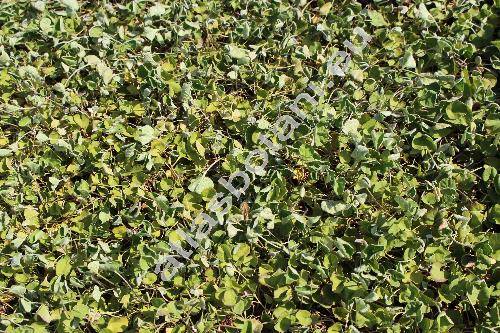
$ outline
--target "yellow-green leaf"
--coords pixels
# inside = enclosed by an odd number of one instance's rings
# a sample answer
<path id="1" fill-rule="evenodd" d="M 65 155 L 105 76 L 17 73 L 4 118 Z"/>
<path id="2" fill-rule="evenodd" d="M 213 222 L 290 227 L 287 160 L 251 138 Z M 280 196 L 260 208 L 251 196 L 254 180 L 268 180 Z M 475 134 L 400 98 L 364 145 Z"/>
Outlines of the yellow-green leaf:
<path id="1" fill-rule="evenodd" d="M 56 265 L 56 275 L 58 276 L 67 275 L 69 274 L 71 270 L 71 266 L 70 259 L 68 256 L 63 256 L 63 257 L 59 259 Z"/>
<path id="2" fill-rule="evenodd" d="M 119 333 L 124 332 L 124 331 L 128 326 L 128 318 L 124 317 L 114 317 L 109 320 L 107 327 L 111 332 L 115 333 Z"/>

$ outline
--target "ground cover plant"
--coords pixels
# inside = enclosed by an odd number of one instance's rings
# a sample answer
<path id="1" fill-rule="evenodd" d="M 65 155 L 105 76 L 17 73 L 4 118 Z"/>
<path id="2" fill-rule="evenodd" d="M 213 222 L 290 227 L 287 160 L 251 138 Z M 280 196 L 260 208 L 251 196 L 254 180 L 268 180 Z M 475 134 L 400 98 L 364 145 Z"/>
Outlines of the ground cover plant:
<path id="1" fill-rule="evenodd" d="M 497 332 L 500 323 L 499 284 L 500 239 L 497 232 L 500 221 L 500 114 L 497 79 L 500 65 L 498 23 L 500 1 L 428 0 L 360 1 L 213 0 L 157 1 L 8 0 L 0 2 L 0 332 Z M 218 192 L 228 192 L 217 180 L 246 169 L 244 163 L 252 150 L 265 147 L 258 137 L 266 135 L 282 149 L 270 152 L 266 169 L 251 175 L 250 186 L 232 204 L 226 215 L 210 214 L 221 222 L 194 250 L 178 230 L 189 234 Z M 288 106 L 305 91 L 315 97 L 315 104 L 303 99 L 299 106 L 305 116 L 287 140 L 280 143 L 272 129 L 280 115 L 295 116 Z M 162 279 L 161 256 L 173 254 L 172 243 L 192 252 L 172 279 Z M 343 75 L 331 75 L 327 62 L 340 50 L 351 54 Z M 358 47 L 364 43 L 355 29 L 360 28 L 371 37 L 361 52 L 350 52 L 343 43 L 346 39 Z"/>

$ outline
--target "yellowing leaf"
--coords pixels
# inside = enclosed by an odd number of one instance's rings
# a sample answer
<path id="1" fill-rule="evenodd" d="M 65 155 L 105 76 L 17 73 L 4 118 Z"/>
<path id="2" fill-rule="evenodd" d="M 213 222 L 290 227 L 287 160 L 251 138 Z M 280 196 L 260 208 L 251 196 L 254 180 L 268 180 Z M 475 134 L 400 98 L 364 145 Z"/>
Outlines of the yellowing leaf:
<path id="1" fill-rule="evenodd" d="M 371 20 L 371 24 L 377 27 L 385 26 L 388 25 L 388 24 L 384 17 L 380 12 L 373 10 L 369 10 L 368 13 L 368 15 Z"/>
<path id="2" fill-rule="evenodd" d="M 444 282 L 448 280 L 445 278 L 445 274 L 442 270 L 441 272 L 442 264 L 440 263 L 433 263 L 430 272 L 430 279 L 436 282 Z"/>
<path id="3" fill-rule="evenodd" d="M 42 304 L 38 309 L 36 313 L 41 319 L 47 323 L 50 323 L 52 320 L 52 318 L 49 310 L 47 306 L 48 305 Z"/>
<path id="4" fill-rule="evenodd" d="M 319 14 L 323 16 L 327 15 L 332 7 L 332 3 L 330 2 L 326 2 L 319 10 Z"/>
<path id="5" fill-rule="evenodd" d="M 236 292 L 232 289 L 227 289 L 223 294 L 223 301 L 224 305 L 229 306 L 234 306 L 237 302 L 237 296 Z"/>
<path id="6" fill-rule="evenodd" d="M 100 74 L 105 84 L 109 84 L 111 81 L 113 77 L 113 72 L 108 66 L 103 63 L 99 63 L 96 68 L 97 68 L 98 73 Z"/>
<path id="7" fill-rule="evenodd" d="M 78 1 L 76 0 L 60 0 L 61 4 L 62 4 L 68 9 L 72 11 L 77 11 L 79 8 L 80 7 Z"/>
<path id="8" fill-rule="evenodd" d="M 32 206 L 29 206 L 24 209 L 24 216 L 25 220 L 23 224 L 24 225 L 28 225 L 39 226 L 38 213 Z"/>
<path id="9" fill-rule="evenodd" d="M 305 310 L 300 310 L 296 313 L 296 317 L 299 323 L 304 326 L 308 326 L 312 324 L 312 321 L 311 314 L 309 311 Z"/>
<path id="10" fill-rule="evenodd" d="M 126 227 L 122 225 L 123 226 L 119 226 L 112 229 L 112 231 L 116 238 L 123 238 L 125 237 L 127 233 L 127 229 Z"/>
<path id="11" fill-rule="evenodd" d="M 58 276 L 67 275 L 70 273 L 71 269 L 70 258 L 67 256 L 63 256 L 63 257 L 59 259 L 56 265 L 56 275 Z"/>
<path id="12" fill-rule="evenodd" d="M 114 317 L 109 320 L 107 327 L 111 332 L 115 333 L 119 333 L 124 332 L 124 331 L 128 326 L 128 318 L 124 317 Z"/>

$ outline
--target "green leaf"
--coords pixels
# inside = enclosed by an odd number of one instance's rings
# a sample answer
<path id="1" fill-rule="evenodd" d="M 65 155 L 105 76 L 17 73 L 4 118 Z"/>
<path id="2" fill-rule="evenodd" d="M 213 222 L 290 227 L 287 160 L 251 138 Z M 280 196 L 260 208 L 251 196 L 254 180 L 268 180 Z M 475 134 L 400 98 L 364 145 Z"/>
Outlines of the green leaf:
<path id="1" fill-rule="evenodd" d="M 156 37 L 157 33 L 160 30 L 149 27 L 145 27 L 144 29 L 143 36 L 147 38 L 149 41 L 153 41 Z"/>
<path id="2" fill-rule="evenodd" d="M 338 215 L 349 208 L 349 205 L 348 205 L 341 201 L 337 201 L 327 200 L 328 201 L 323 201 L 321 202 L 321 206 L 322 210 L 332 215 Z"/>
<path id="3" fill-rule="evenodd" d="M 96 65 L 96 67 L 98 72 L 101 76 L 105 84 L 109 84 L 111 81 L 113 77 L 113 72 L 108 66 L 101 62 Z"/>
<path id="4" fill-rule="evenodd" d="M 249 253 L 250 255 L 250 247 L 249 245 L 244 243 L 240 243 L 234 248 L 233 253 L 233 259 L 236 261 L 240 260 L 247 256 Z"/>
<path id="5" fill-rule="evenodd" d="M 480 290 L 478 295 L 479 305 L 483 307 L 485 307 L 489 304 L 490 298 L 492 294 L 492 290 L 483 282 L 482 284 L 482 288 Z"/>
<path id="6" fill-rule="evenodd" d="M 311 313 L 309 311 L 305 310 L 300 310 L 296 313 L 296 317 L 300 325 L 305 326 L 310 326 L 312 323 Z"/>
<path id="7" fill-rule="evenodd" d="M 97 274 L 99 271 L 100 266 L 99 261 L 92 261 L 88 263 L 87 267 L 93 274 Z"/>
<path id="8" fill-rule="evenodd" d="M 434 151 L 438 148 L 436 144 L 429 135 L 423 134 L 419 132 L 413 138 L 412 143 L 412 147 L 417 150 L 422 151 Z"/>
<path id="9" fill-rule="evenodd" d="M 500 257 L 500 238 L 495 231 L 500 223 L 500 118 L 498 80 L 500 42 L 497 30 L 499 1 L 330 1 L 148 1 L 0 0 L 0 328 L 9 333 L 67 331 L 169 333 L 206 332 L 401 332 L 412 330 L 424 332 L 495 331 L 500 315 L 496 279 Z M 245 167 L 245 158 L 259 148 L 266 152 L 267 167 L 252 174 Z M 237 190 L 248 186 L 238 199 L 216 180 L 245 169 L 251 181 L 236 176 L 230 183 Z M 344 77 L 330 75 L 333 56 L 350 70 Z M 221 191 L 219 214 L 208 209 L 216 191 Z M 288 115 L 295 119 L 293 134 L 278 118 Z M 209 229 L 200 212 L 215 218 L 217 227 Z M 187 238 L 207 232 L 205 240 Z M 339 56 L 341 50 L 351 55 L 350 61 Z"/>
<path id="10" fill-rule="evenodd" d="M 9 149 L 0 148 L 0 157 L 5 157 L 10 156 L 12 155 L 12 151 L 13 150 Z"/>
<path id="11" fill-rule="evenodd" d="M 237 296 L 236 292 L 232 289 L 227 289 L 227 290 L 223 292 L 223 303 L 224 305 L 232 307 L 233 306 L 237 303 Z"/>
<path id="12" fill-rule="evenodd" d="M 169 87 L 169 94 L 170 96 L 174 96 L 176 94 L 181 92 L 182 91 L 182 87 L 181 86 L 177 81 L 173 80 L 169 80 L 167 83 Z"/>
<path id="13" fill-rule="evenodd" d="M 157 281 L 158 278 L 157 275 L 151 272 L 149 272 L 144 276 L 143 281 L 143 283 L 146 285 L 150 285 Z"/>
<path id="14" fill-rule="evenodd" d="M 335 291 L 342 283 L 343 281 L 335 272 L 330 275 L 330 280 L 332 284 L 331 287 L 332 291 Z"/>
<path id="15" fill-rule="evenodd" d="M 403 57 L 401 61 L 403 68 L 416 68 L 416 63 L 412 53 L 410 52 L 406 52 Z"/>
<path id="16" fill-rule="evenodd" d="M 359 121 L 356 119 L 350 119 L 346 121 L 342 127 L 342 132 L 353 137 L 358 137 L 359 135 L 358 128 L 359 130 L 360 125 Z"/>
<path id="17" fill-rule="evenodd" d="M 44 12 L 45 10 L 45 2 L 41 0 L 38 0 L 31 3 L 31 4 L 33 7 L 34 8 L 40 12 Z"/>
<path id="18" fill-rule="evenodd" d="M 448 280 L 445 278 L 445 274 L 441 269 L 443 265 L 440 263 L 433 263 L 430 272 L 430 279 L 436 282 L 444 282 Z"/>
<path id="19" fill-rule="evenodd" d="M 244 322 L 240 330 L 240 333 L 253 333 L 253 329 L 252 322 L 249 320 L 248 320 Z"/>
<path id="20" fill-rule="evenodd" d="M 78 1 L 76 0 L 59 0 L 61 3 L 63 5 L 68 9 L 74 12 L 78 11 L 80 7 Z"/>
<path id="21" fill-rule="evenodd" d="M 103 35 L 103 31 L 101 27 L 95 26 L 96 27 L 92 27 L 89 31 L 89 36 L 94 38 L 98 38 L 102 36 Z"/>
<path id="22" fill-rule="evenodd" d="M 453 327 L 454 323 L 452 319 L 444 312 L 441 312 L 438 316 L 436 320 L 438 325 L 438 328 L 440 332 L 447 332 Z"/>
<path id="23" fill-rule="evenodd" d="M 485 122 L 485 126 L 487 130 L 491 133 L 496 135 L 499 134 L 500 134 L 500 116 L 498 116 L 492 115 L 492 116 L 486 119 Z"/>
<path id="24" fill-rule="evenodd" d="M 127 227 L 123 226 L 118 226 L 112 229 L 112 232 L 116 238 L 120 239 L 125 237 L 127 234 Z"/>
<path id="25" fill-rule="evenodd" d="M 98 216 L 100 221 L 104 222 L 105 223 L 109 221 L 110 219 L 111 221 L 111 215 L 110 215 L 106 212 L 103 211 L 99 212 Z"/>
<path id="26" fill-rule="evenodd" d="M 385 26 L 388 25 L 388 24 L 384 17 L 380 12 L 373 10 L 369 10 L 368 13 L 368 15 L 371 21 L 371 24 L 377 27 Z"/>
<path id="27" fill-rule="evenodd" d="M 203 194 L 206 190 L 213 189 L 214 185 L 213 181 L 209 178 L 204 176 L 200 176 L 192 181 L 188 188 L 191 191 L 199 194 Z"/>
<path id="28" fill-rule="evenodd" d="M 434 19 L 430 13 L 427 9 L 424 3 L 420 3 L 418 9 L 418 16 L 424 20 L 427 21 L 433 21 Z"/>
<path id="29" fill-rule="evenodd" d="M 277 323 L 275 324 L 274 329 L 279 332 L 286 332 L 290 327 L 292 323 L 290 318 L 285 317 L 281 317 L 283 318 L 278 319 Z"/>
<path id="30" fill-rule="evenodd" d="M 452 101 L 454 102 L 450 103 L 446 109 L 446 114 L 451 123 L 463 125 L 468 125 L 469 121 L 471 117 L 471 113 L 467 106 L 462 102 L 460 101 Z"/>
<path id="31" fill-rule="evenodd" d="M 78 114 L 73 116 L 73 119 L 78 126 L 83 129 L 85 129 L 89 126 L 90 122 L 90 120 L 86 115 L 82 114 Z"/>
<path id="32" fill-rule="evenodd" d="M 53 320 L 52 319 L 48 306 L 44 304 L 42 304 L 38 309 L 36 313 L 41 319 L 47 323 L 49 323 Z"/>
<path id="33" fill-rule="evenodd" d="M 369 149 L 363 145 L 356 145 L 355 149 L 354 150 L 351 154 L 351 157 L 355 159 L 353 160 L 359 161 L 363 160 L 368 153 L 369 153 Z"/>
<path id="34" fill-rule="evenodd" d="M 136 132 L 137 135 L 136 140 L 140 142 L 142 145 L 146 145 L 150 143 L 152 140 L 156 138 L 155 133 L 155 129 L 149 125 L 145 125 L 138 128 Z"/>
<path id="35" fill-rule="evenodd" d="M 338 250 L 341 257 L 346 258 L 351 258 L 355 251 L 355 248 L 349 243 L 340 238 L 337 237 L 334 242 Z"/>
<path id="36" fill-rule="evenodd" d="M 425 194 L 422 197 L 422 201 L 427 204 L 429 205 L 433 205 L 438 201 L 436 195 L 433 193 L 430 192 Z"/>
<path id="37" fill-rule="evenodd" d="M 29 117 L 23 117 L 19 122 L 19 126 L 24 127 L 25 127 L 31 124 L 31 118 Z"/>
<path id="38" fill-rule="evenodd" d="M 240 60 L 240 59 L 244 59 L 248 57 L 248 51 L 235 45 L 228 45 L 229 54 L 232 58 Z"/>
<path id="39" fill-rule="evenodd" d="M 20 303 L 24 312 L 29 313 L 32 311 L 32 302 L 24 297 L 21 297 L 20 299 Z"/>
<path id="40" fill-rule="evenodd" d="M 84 58 L 88 65 L 95 66 L 96 66 L 101 63 L 101 61 L 97 56 L 93 55 L 88 55 Z"/>
<path id="41" fill-rule="evenodd" d="M 317 161 L 321 159 L 319 155 L 311 146 L 303 144 L 299 148 L 299 154 L 304 161 L 307 162 L 313 162 Z"/>
<path id="42" fill-rule="evenodd" d="M 161 16 L 165 14 L 166 10 L 165 6 L 159 3 L 157 3 L 149 8 L 149 16 L 152 17 Z"/>

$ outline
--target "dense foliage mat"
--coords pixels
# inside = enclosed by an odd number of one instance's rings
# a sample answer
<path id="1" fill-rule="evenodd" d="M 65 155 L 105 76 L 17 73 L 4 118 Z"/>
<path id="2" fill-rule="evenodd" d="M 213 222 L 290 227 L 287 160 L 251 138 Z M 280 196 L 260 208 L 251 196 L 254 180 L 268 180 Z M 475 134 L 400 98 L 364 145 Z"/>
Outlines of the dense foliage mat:
<path id="1" fill-rule="evenodd" d="M 424 332 L 496 332 L 500 324 L 499 281 L 500 239 L 496 231 L 500 222 L 500 117 L 496 71 L 500 66 L 498 24 L 500 1 L 463 0 L 327 1 L 284 0 L 228 1 L 211 0 L 159 1 L 6 0 L 0 3 L 0 331 L 10 332 Z M 299 105 L 305 116 L 279 151 L 270 152 L 266 168 L 251 177 L 251 185 L 239 199 L 233 196 L 231 209 L 214 228 L 171 280 L 163 281 L 155 268 L 161 256 L 172 253 L 171 242 L 188 247 L 175 229 L 188 230 L 218 192 L 227 193 L 217 180 L 241 169 L 250 151 L 264 145 L 257 139 L 262 134 L 279 143 L 271 128 L 280 115 L 295 116 L 288 106 L 300 93 L 312 93 L 310 83 L 324 90 L 313 102 L 304 100 Z M 352 53 L 344 76 L 329 73 L 326 61 L 338 51 L 347 51 L 344 40 L 359 46 L 363 41 L 353 31 L 359 26 L 372 38 L 360 53 Z"/>

